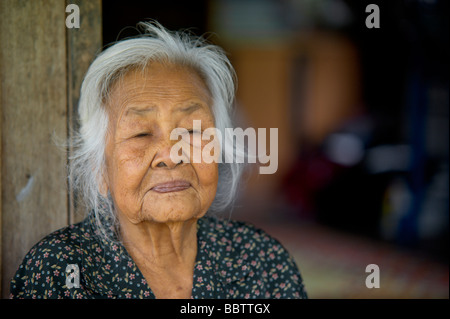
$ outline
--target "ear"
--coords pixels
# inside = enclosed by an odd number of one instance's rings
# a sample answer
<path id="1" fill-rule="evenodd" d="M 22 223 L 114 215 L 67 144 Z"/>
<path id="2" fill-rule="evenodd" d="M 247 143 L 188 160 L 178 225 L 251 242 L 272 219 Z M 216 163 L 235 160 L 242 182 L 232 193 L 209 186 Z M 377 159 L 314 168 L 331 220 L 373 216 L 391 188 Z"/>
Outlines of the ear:
<path id="1" fill-rule="evenodd" d="M 98 185 L 99 191 L 102 196 L 106 198 L 108 197 L 109 185 L 107 174 L 104 172 L 101 177 L 99 181 L 98 180 Z"/>

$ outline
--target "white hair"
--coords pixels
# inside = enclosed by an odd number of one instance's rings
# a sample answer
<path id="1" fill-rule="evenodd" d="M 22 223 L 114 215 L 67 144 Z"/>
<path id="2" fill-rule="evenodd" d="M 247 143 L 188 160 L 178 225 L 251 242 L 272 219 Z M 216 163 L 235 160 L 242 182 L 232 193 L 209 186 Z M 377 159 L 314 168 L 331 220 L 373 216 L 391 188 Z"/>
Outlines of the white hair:
<path id="1" fill-rule="evenodd" d="M 103 197 L 99 189 L 105 167 L 105 148 L 108 123 L 108 113 L 106 109 L 106 102 L 109 90 L 114 83 L 128 72 L 137 68 L 143 68 L 152 61 L 166 61 L 171 63 L 189 67 L 198 72 L 208 88 L 212 98 L 212 111 L 217 129 L 224 133 L 225 128 L 232 127 L 231 112 L 234 101 L 235 89 L 235 72 L 223 50 L 217 46 L 207 43 L 203 38 L 194 36 L 185 32 L 170 32 L 156 22 L 148 22 L 138 24 L 144 28 L 145 33 L 138 37 L 124 40 L 116 43 L 105 50 L 92 62 L 86 74 L 81 87 L 81 93 L 78 107 L 80 127 L 73 140 L 74 151 L 70 159 L 69 181 L 74 190 L 79 194 L 89 213 L 93 215 L 101 231 L 105 235 L 101 220 L 104 218 L 116 220 L 111 196 Z M 219 177 L 216 196 L 207 213 L 214 213 L 222 211 L 231 206 L 235 197 L 243 168 L 242 164 L 234 163 L 227 163 L 223 160 L 219 165 Z M 226 138 L 220 147 L 224 150 L 224 144 L 231 143 L 232 149 L 236 150 L 232 140 Z M 106 203 L 110 209 L 98 209 Z M 111 216 L 102 216 L 102 214 L 111 214 Z"/>

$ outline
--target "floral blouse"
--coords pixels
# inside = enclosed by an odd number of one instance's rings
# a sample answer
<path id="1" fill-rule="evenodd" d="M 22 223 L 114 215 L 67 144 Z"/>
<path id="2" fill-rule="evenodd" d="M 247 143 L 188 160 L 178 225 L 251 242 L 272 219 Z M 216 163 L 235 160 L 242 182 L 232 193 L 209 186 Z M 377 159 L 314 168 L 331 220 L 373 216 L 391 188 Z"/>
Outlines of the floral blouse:
<path id="1" fill-rule="evenodd" d="M 43 239 L 33 247 L 25 257 L 10 284 L 10 298 L 156 298 L 144 277 L 124 247 L 118 241 L 101 239 L 96 235 L 94 219 L 90 217 L 79 223 L 54 232 Z M 223 220 L 212 217 L 204 217 L 198 220 L 198 251 L 194 270 L 192 298 L 307 298 L 300 273 L 292 258 L 280 243 L 262 231 L 242 222 Z M 78 270 L 78 284 L 74 284 L 75 278 L 71 275 Z"/>

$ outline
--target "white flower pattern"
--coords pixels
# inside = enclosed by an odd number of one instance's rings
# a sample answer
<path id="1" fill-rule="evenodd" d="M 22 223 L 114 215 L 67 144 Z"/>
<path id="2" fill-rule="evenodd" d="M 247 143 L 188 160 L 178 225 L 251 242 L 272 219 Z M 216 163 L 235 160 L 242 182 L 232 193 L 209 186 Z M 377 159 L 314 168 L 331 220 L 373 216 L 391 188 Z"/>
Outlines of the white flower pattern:
<path id="1" fill-rule="evenodd" d="M 25 257 L 10 284 L 10 298 L 18 298 L 155 298 L 144 277 L 124 247 L 115 241 L 100 240 L 95 234 L 93 218 L 87 218 L 82 222 L 59 230 L 47 236 L 33 247 Z M 198 222 L 198 252 L 194 272 L 192 294 L 191 298 L 197 299 L 236 298 L 307 298 L 301 275 L 293 259 L 279 242 L 271 237 L 263 231 L 245 223 L 220 219 L 212 217 L 203 217 Z M 67 288 L 65 270 L 68 264 L 78 264 L 80 271 L 80 288 Z"/>

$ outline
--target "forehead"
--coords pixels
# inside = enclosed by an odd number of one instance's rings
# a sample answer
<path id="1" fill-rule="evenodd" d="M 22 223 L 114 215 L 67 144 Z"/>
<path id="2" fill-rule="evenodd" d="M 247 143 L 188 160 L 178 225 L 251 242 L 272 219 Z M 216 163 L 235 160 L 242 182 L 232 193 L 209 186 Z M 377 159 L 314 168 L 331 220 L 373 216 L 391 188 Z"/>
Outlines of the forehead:
<path id="1" fill-rule="evenodd" d="M 208 106 L 212 103 L 210 93 L 204 81 L 197 71 L 190 67 L 167 63 L 153 62 L 148 65 L 143 69 L 135 69 L 131 70 L 119 78 L 112 86 L 106 103 L 111 111 L 119 111 L 127 113 L 130 109 L 138 112 L 147 110 L 179 108 L 183 109 L 201 106 Z"/>

